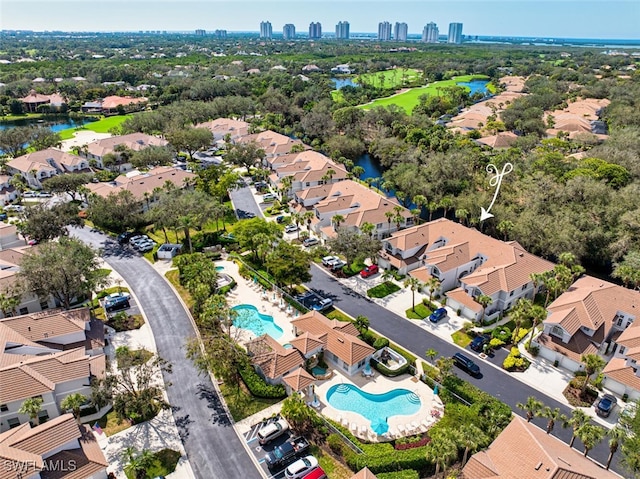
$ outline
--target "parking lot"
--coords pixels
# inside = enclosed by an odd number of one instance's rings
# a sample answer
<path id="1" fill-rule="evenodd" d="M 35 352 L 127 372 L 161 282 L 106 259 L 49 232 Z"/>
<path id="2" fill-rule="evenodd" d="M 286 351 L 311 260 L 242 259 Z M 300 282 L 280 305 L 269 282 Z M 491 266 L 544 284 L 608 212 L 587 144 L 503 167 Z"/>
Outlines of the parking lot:
<path id="1" fill-rule="evenodd" d="M 291 438 L 291 435 L 289 431 L 267 444 L 263 446 L 259 444 L 258 437 L 257 435 L 259 430 L 270 422 L 275 421 L 277 418 L 271 418 L 263 422 L 254 425 L 249 431 L 244 434 L 244 438 L 259 464 L 269 477 L 276 479 L 284 478 L 284 473 L 286 466 L 283 467 L 274 471 L 269 470 L 265 462 L 265 455 Z"/>

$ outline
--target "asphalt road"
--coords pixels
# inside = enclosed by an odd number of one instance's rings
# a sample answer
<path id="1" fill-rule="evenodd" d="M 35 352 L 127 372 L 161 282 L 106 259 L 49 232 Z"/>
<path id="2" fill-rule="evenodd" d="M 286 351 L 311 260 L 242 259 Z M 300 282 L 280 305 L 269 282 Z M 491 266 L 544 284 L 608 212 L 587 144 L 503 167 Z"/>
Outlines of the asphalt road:
<path id="1" fill-rule="evenodd" d="M 245 186 L 230 190 L 229 189 L 229 194 L 237 215 L 239 211 L 249 212 L 253 213 L 256 217 L 260 218 L 264 217 L 262 210 L 256 202 L 251 190 L 249 186 Z"/>
<path id="2" fill-rule="evenodd" d="M 312 280 L 305 285 L 323 296 L 333 299 L 335 306 L 353 317 L 363 315 L 369 318 L 371 328 L 428 362 L 425 358 L 425 351 L 431 347 L 443 356 L 452 356 L 457 352 L 463 351 L 480 366 L 481 374 L 480 378 L 474 378 L 454 366 L 454 373 L 509 405 L 515 413 L 524 417 L 526 413 L 515 406 L 519 402 L 526 402 L 528 396 L 535 396 L 547 406 L 560 408 L 563 414 L 570 416 L 571 409 L 539 391 L 517 380 L 512 373 L 508 373 L 500 368 L 502 362 L 499 356 L 490 361 L 499 367 L 492 367 L 469 349 L 465 350 L 449 343 L 364 297 L 345 286 L 314 264 L 312 268 Z M 589 456 L 604 465 L 609 455 L 608 441 L 606 437 L 599 445 L 589 452 Z M 562 429 L 560 424 L 556 424 L 552 434 L 568 444 L 572 435 L 570 429 Z M 613 458 L 611 469 L 622 475 L 622 468 L 619 463 L 620 451 Z M 537 418 L 532 421 L 545 430 L 547 422 L 545 418 Z M 583 450 L 581 440 L 576 439 L 574 446 L 579 452 Z"/>
<path id="3" fill-rule="evenodd" d="M 187 338 L 196 336 L 191 321 L 181 303 L 170 286 L 145 259 L 132 250 L 121 246 L 104 235 L 90 232 L 88 228 L 80 229 L 71 228 L 71 234 L 91 245 L 104 251 L 103 256 L 108 262 L 126 281 L 145 312 L 153 332 L 159 355 L 173 365 L 173 373 L 165 376 L 165 383 L 172 383 L 167 389 L 169 402 L 173 407 L 173 414 L 188 457 L 196 477 L 202 479 L 225 479 L 230 478 L 257 479 L 261 476 L 232 426 L 219 397 L 208 376 L 199 375 L 192 362 L 185 357 L 184 345 Z"/>

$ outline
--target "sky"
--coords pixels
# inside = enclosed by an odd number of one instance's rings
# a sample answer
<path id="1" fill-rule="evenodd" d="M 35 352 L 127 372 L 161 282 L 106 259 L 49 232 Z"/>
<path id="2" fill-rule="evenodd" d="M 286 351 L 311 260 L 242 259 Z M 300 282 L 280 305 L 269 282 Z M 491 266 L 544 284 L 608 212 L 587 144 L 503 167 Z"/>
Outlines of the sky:
<path id="1" fill-rule="evenodd" d="M 320 21 L 325 32 L 335 30 L 335 24 L 343 19 L 349 22 L 351 32 L 377 32 L 377 26 L 380 21 L 406 22 L 410 33 L 420 33 L 425 24 L 433 21 L 439 25 L 440 34 L 446 33 L 450 22 L 463 22 L 463 34 L 470 35 L 617 39 L 640 39 L 640 0 L 599 0 L 595 1 L 571 0 L 415 0 L 411 1 L 355 0 L 332 1 L 312 0 L 127 0 L 0 0 L 0 29 L 41 31 L 48 30 L 75 31 L 128 31 L 151 30 L 184 31 L 225 29 L 229 31 L 258 31 L 260 21 L 267 20 L 272 23 L 274 32 L 280 32 L 284 24 L 293 22 L 298 32 L 306 32 L 311 21 Z"/>

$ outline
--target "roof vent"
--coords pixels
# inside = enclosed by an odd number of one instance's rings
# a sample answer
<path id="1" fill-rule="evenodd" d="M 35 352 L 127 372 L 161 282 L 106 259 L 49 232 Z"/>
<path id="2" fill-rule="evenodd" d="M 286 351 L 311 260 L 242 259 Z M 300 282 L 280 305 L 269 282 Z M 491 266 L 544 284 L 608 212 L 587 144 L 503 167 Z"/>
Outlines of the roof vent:
<path id="1" fill-rule="evenodd" d="M 541 462 L 539 462 L 535 467 L 535 469 L 536 471 L 540 469 L 542 467 L 543 463 Z"/>
<path id="2" fill-rule="evenodd" d="M 338 337 L 337 340 L 342 343 L 344 343 L 344 339 L 340 337 Z"/>

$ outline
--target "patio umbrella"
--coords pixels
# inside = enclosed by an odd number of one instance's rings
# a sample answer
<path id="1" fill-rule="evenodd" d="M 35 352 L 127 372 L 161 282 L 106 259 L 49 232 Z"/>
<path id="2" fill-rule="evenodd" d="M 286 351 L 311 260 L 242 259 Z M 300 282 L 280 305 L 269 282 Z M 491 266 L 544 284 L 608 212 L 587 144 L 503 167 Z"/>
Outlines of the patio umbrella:
<path id="1" fill-rule="evenodd" d="M 371 423 L 371 427 L 372 431 L 378 435 L 386 434 L 385 433 L 389 431 L 389 426 L 387 422 L 386 423 L 386 418 L 382 419 L 383 418 L 377 418 Z"/>
<path id="2" fill-rule="evenodd" d="M 433 391 L 434 395 L 438 395 L 439 390 L 438 389 L 438 385 L 436 384 Z"/>

